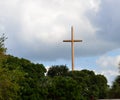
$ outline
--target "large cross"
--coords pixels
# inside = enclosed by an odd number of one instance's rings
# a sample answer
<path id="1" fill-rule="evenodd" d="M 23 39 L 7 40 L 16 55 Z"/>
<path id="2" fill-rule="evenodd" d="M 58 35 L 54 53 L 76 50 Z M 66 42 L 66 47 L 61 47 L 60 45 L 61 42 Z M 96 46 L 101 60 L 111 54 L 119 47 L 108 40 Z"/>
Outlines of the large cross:
<path id="1" fill-rule="evenodd" d="M 74 42 L 82 42 L 82 40 L 74 40 L 74 34 L 73 25 L 71 28 L 71 40 L 63 40 L 63 42 L 71 42 L 71 55 L 72 59 L 71 57 L 72 63 L 72 71 L 74 71 Z"/>

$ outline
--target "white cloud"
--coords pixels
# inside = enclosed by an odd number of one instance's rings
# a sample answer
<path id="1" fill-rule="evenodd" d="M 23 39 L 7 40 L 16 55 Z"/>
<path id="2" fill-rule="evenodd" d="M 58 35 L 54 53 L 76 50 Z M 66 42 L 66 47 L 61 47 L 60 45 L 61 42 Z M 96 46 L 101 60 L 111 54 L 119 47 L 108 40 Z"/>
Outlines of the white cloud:
<path id="1" fill-rule="evenodd" d="M 106 76 L 107 80 L 108 80 L 108 84 L 111 85 L 112 85 L 113 81 L 115 80 L 116 76 L 120 75 L 119 74 L 117 70 L 105 70 L 107 71 L 102 71 L 101 74 Z"/>
<path id="2" fill-rule="evenodd" d="M 96 62 L 99 66 L 104 67 L 109 67 L 107 68 L 112 67 L 118 67 L 120 62 L 120 55 L 116 56 L 112 57 L 114 56 L 101 56 Z"/>
<path id="3" fill-rule="evenodd" d="M 110 76 L 117 77 L 115 76 L 119 75 L 118 72 L 110 70 L 106 71 L 103 71 L 100 73 L 109 77 L 112 77 Z"/>
<path id="4" fill-rule="evenodd" d="M 103 54 L 105 55 L 100 56 L 96 59 L 97 73 L 99 73 L 106 76 L 107 80 L 108 80 L 108 84 L 111 85 L 112 85 L 112 83 L 115 79 L 120 73 L 119 72 L 119 68 L 117 67 L 120 67 L 119 63 L 120 65 L 120 49 L 115 49 L 117 50 L 114 50 L 110 52 Z"/>

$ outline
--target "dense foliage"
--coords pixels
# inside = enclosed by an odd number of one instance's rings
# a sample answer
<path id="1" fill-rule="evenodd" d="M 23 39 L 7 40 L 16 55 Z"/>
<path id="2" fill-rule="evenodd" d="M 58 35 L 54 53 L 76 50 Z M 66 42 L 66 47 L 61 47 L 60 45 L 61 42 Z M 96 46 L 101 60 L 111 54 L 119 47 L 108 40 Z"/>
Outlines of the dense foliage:
<path id="1" fill-rule="evenodd" d="M 87 100 L 101 98 L 106 98 L 107 96 L 108 89 L 107 80 L 103 75 L 94 75 L 96 74 L 92 71 L 87 70 L 75 71 L 72 72 L 67 70 L 66 71 L 67 67 L 63 65 L 59 66 L 53 66 L 49 68 L 48 73 L 47 75 L 50 76 L 52 80 L 54 80 L 55 81 L 50 82 L 54 84 L 55 93 L 53 93 L 53 91 L 51 92 L 55 95 L 53 96 L 55 99 L 52 98 L 52 100 L 68 100 L 66 99 L 69 98 L 69 100 Z M 62 73 L 63 73 L 64 71 L 64 74 L 59 74 Z M 55 94 L 58 93 L 59 93 L 59 95 Z M 68 95 L 70 95 L 70 99 L 69 97 Z M 66 97 L 67 97 L 68 98 L 64 98 Z M 63 96 L 65 95 L 65 97 Z M 72 82 L 69 82 L 70 81 Z M 73 86 L 70 86 L 71 85 Z M 64 94 L 61 94 L 62 93 Z"/>
<path id="2" fill-rule="evenodd" d="M 38 100 L 39 97 L 40 99 L 39 93 L 40 95 L 39 90 L 37 85 L 40 83 L 40 79 L 44 77 L 44 74 L 46 71 L 45 67 L 41 64 L 37 64 L 31 63 L 31 62 L 27 60 L 22 58 L 22 59 L 8 55 L 4 56 L 7 57 L 3 61 L 0 67 L 0 75 L 1 73 L 0 80 L 0 92 L 1 92 L 0 94 L 2 99 L 0 100 L 11 100 L 12 97 L 12 100 Z M 34 98 L 36 99 L 31 99 Z"/>
<path id="3" fill-rule="evenodd" d="M 120 98 L 120 76 L 117 76 L 117 77 L 113 83 L 113 84 L 109 92 L 109 97 L 112 98 L 116 98 L 116 99 Z"/>
<path id="4" fill-rule="evenodd" d="M 51 77 L 58 76 L 65 76 L 69 70 L 66 65 L 53 65 L 55 66 L 50 67 L 47 73 L 47 75 Z"/>
<path id="5" fill-rule="evenodd" d="M 6 49 L 4 43 L 7 38 L 5 35 L 6 34 L 2 34 L 0 37 L 0 53 L 5 53 L 6 51 Z"/>

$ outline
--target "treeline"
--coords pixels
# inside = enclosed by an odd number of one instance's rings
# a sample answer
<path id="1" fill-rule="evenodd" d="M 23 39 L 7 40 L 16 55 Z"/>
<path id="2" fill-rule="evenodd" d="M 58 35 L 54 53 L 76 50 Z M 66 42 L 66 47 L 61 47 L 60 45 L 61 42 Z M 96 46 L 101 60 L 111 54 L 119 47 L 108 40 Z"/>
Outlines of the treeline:
<path id="1" fill-rule="evenodd" d="M 45 75 L 46 71 L 45 67 L 41 64 L 34 64 L 27 60 L 22 58 L 22 59 L 9 55 L 5 55 L 0 61 L 1 61 L 0 66 L 0 100 L 88 100 L 91 98 L 105 98 L 107 95 L 108 87 L 106 78 L 102 75 L 94 75 L 96 74 L 92 71 L 87 70 L 75 71 L 73 72 L 69 71 L 67 67 L 63 65 L 59 66 L 52 66 L 49 70 L 46 76 Z"/>
<path id="2" fill-rule="evenodd" d="M 4 45 L 5 37 L 3 34 L 0 38 L 0 100 L 95 100 L 99 98 L 120 98 L 120 76 L 117 77 L 113 84 L 111 88 L 107 85 L 107 80 L 105 76 L 101 75 L 97 75 L 92 71 L 87 70 L 75 71 L 71 72 L 66 65 L 59 65 L 51 66 L 47 72 L 46 67 L 42 64 L 37 64 L 30 62 L 30 61 L 23 58 L 14 57 L 14 56 L 6 54 L 6 49 Z"/>

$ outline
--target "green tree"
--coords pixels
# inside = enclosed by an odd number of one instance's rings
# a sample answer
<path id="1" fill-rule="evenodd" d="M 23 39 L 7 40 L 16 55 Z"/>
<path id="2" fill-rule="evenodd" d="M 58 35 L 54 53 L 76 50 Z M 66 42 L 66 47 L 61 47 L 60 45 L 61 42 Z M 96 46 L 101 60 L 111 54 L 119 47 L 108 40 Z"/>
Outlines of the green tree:
<path id="1" fill-rule="evenodd" d="M 49 84 L 48 90 L 48 94 L 49 93 L 47 97 L 48 99 L 46 100 L 80 100 L 80 95 L 78 94 L 82 94 L 80 92 L 80 88 L 76 81 L 69 77 L 55 76 L 56 77 L 52 78 L 52 82 L 50 86 Z"/>
<path id="2" fill-rule="evenodd" d="M 115 81 L 114 81 L 112 86 L 109 92 L 109 98 L 114 98 L 119 99 L 120 97 L 120 75 L 116 77 Z"/>
<path id="3" fill-rule="evenodd" d="M 99 98 L 102 99 L 107 98 L 107 95 L 109 90 L 109 86 L 107 84 L 107 80 L 105 76 L 101 75 L 96 75 L 95 83 L 97 84 L 99 91 Z"/>
<path id="4" fill-rule="evenodd" d="M 0 37 L 0 54 L 4 54 L 6 51 L 5 45 L 4 44 L 6 39 L 7 39 L 5 35 L 6 34 L 2 34 Z"/>
<path id="5" fill-rule="evenodd" d="M 1 88 L 0 86 L 1 94 L 0 92 L 0 97 L 3 97 L 0 100 L 40 100 L 38 99 L 42 97 L 42 95 L 40 95 L 41 91 L 39 84 L 41 84 L 41 80 L 45 75 L 46 70 L 43 64 L 35 64 L 31 62 L 28 60 L 21 58 L 16 57 L 9 55 L 5 55 L 5 57 L 3 57 L 0 68 L 1 68 L 0 84 L 2 84 Z M 6 89 L 6 92 L 2 92 L 3 90 L 5 91 Z M 8 99 L 5 99 L 6 98 Z"/>
<path id="6" fill-rule="evenodd" d="M 115 80 L 114 80 L 112 85 L 109 90 L 108 94 L 108 98 L 116 98 L 116 99 L 120 98 L 120 75 L 118 75 Z M 118 67 L 119 70 L 119 74 L 120 72 L 120 62 L 119 65 L 119 69 Z"/>
<path id="7" fill-rule="evenodd" d="M 18 94 L 19 94 L 20 87 L 18 83 L 18 81 L 22 78 L 23 78 L 24 75 L 22 71 L 18 71 L 20 70 L 18 69 L 17 68 L 13 70 L 8 70 L 10 69 L 6 67 L 6 63 L 8 56 L 4 53 L 6 53 L 6 49 L 4 43 L 7 38 L 6 39 L 5 34 L 2 34 L 0 38 L 0 100 L 13 100 L 14 97 L 14 100 L 18 100 L 19 96 Z"/>
<path id="8" fill-rule="evenodd" d="M 12 71 L 16 69 L 20 70 L 19 71 L 24 73 L 24 78 L 18 81 L 17 83 L 19 84 L 20 88 L 19 94 L 21 99 L 24 100 L 39 100 L 40 96 L 41 98 L 40 92 L 39 92 L 41 88 L 39 88 L 40 80 L 46 75 L 44 75 L 46 71 L 46 70 L 43 64 L 35 64 L 31 62 L 30 61 L 23 58 L 13 57 L 15 56 L 8 55 L 6 60 L 4 61 L 3 66 L 4 64 L 3 68 L 7 68 L 8 70 Z"/>
<path id="9" fill-rule="evenodd" d="M 86 70 L 80 70 L 82 71 L 77 71 L 69 72 L 68 75 L 69 76 L 73 78 L 73 79 L 77 81 L 77 82 L 82 88 L 82 95 L 83 95 L 85 100 L 89 100 L 91 98 L 97 99 L 98 98 L 105 98 L 107 94 L 106 90 L 108 89 L 107 82 L 106 78 L 102 75 L 94 75 L 96 74 L 92 71 Z M 100 97 L 103 95 L 105 97 Z"/>
<path id="10" fill-rule="evenodd" d="M 3 33 L 0 37 L 0 67 L 1 67 L 3 62 L 6 58 L 5 51 L 6 53 L 6 49 L 4 43 L 7 38 L 6 38 L 4 34 Z"/>
<path id="11" fill-rule="evenodd" d="M 68 72 L 69 69 L 68 69 L 66 65 L 55 65 L 51 67 L 50 67 L 47 73 L 47 75 L 52 77 L 57 76 L 65 76 Z"/>
<path id="12" fill-rule="evenodd" d="M 20 79 L 21 80 L 24 76 L 24 74 L 21 70 L 20 72 L 19 69 L 10 70 L 6 68 L 1 68 L 0 66 L 0 100 L 14 100 L 12 99 L 17 100 L 21 97 L 19 95 L 20 87 L 18 83 Z"/>

